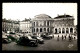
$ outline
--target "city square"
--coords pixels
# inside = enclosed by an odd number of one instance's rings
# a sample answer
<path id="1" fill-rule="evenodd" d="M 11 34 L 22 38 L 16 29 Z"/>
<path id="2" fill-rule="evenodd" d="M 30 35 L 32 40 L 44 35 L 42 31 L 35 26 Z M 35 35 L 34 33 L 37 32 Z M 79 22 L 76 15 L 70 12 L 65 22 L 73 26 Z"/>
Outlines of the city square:
<path id="1" fill-rule="evenodd" d="M 2 50 L 7 50 L 16 51 L 20 51 L 18 50 L 23 51 L 29 51 L 29 50 L 33 51 L 37 50 L 35 51 L 77 51 L 78 50 L 77 45 L 78 47 L 77 43 L 77 39 L 70 42 L 69 42 L 68 37 L 65 41 L 65 38 L 62 42 L 61 36 L 59 41 L 57 41 L 57 37 L 55 35 L 55 37 L 49 40 L 45 40 L 44 44 L 39 44 L 38 47 L 34 47 L 24 46 L 18 45 L 14 42 L 7 44 L 2 44 L 3 48 L 2 46 Z"/>
<path id="2" fill-rule="evenodd" d="M 77 35 L 78 33 L 77 33 L 77 13 L 76 13 L 77 12 L 77 8 L 75 8 L 77 5 L 76 3 L 73 3 L 73 4 L 70 3 L 69 5 L 67 3 L 61 4 L 59 3 L 56 4 L 54 3 L 54 5 L 52 5 L 53 7 L 55 6 L 55 8 L 53 8 L 50 6 L 49 10 L 50 9 L 55 12 L 51 12 L 51 11 L 47 10 L 48 9 L 47 3 L 45 5 L 43 5 L 43 8 L 41 10 L 44 10 L 44 11 L 36 11 L 31 9 L 31 8 L 36 9 L 36 10 L 39 10 L 39 9 L 37 9 L 38 8 L 42 7 L 42 4 L 44 4 L 44 3 L 41 4 L 41 3 L 39 3 L 40 4 L 39 6 L 38 5 L 36 6 L 36 3 L 31 4 L 29 8 L 25 7 L 25 4 L 29 4 L 30 3 L 20 4 L 20 3 L 19 4 L 16 4 L 14 5 L 14 3 L 10 5 L 7 5 L 11 3 L 7 3 L 7 4 L 6 3 L 3 3 L 3 9 L 4 11 L 3 12 L 7 12 L 5 9 L 9 10 L 9 8 L 12 10 L 11 7 L 15 7 L 13 10 L 14 10 L 14 12 L 15 12 L 14 14 L 15 14 L 15 15 L 12 14 L 13 11 L 11 12 L 12 15 L 11 17 L 14 17 L 14 18 L 9 18 L 10 15 L 6 15 L 6 13 L 5 13 L 5 15 L 3 14 L 3 18 L 2 18 L 2 50 L 13 50 L 13 51 L 17 51 L 17 50 L 24 51 L 25 50 L 25 51 L 28 51 L 28 50 L 35 50 L 35 51 L 38 51 L 38 50 L 44 51 L 45 49 L 46 51 L 64 51 L 67 50 L 67 51 L 77 51 L 78 50 L 78 42 L 77 42 L 78 41 L 78 35 Z M 18 12 L 20 12 L 21 11 L 22 12 L 22 9 L 26 8 L 25 9 L 28 9 L 28 10 L 26 10 L 24 11 L 25 13 L 23 14 L 21 13 L 21 15 L 18 15 L 19 13 Z M 29 9 L 32 10 L 32 12 L 30 11 L 30 14 L 28 14 L 29 12 L 26 11 L 29 11 Z M 44 10 L 44 6 L 46 6 L 47 9 L 46 10 Z M 71 11 L 72 8 L 75 10 L 73 14 L 73 11 Z M 22 7 L 24 6 L 24 8 L 20 9 L 21 8 L 20 6 L 21 5 Z M 48 4 L 49 5 L 53 4 L 53 3 Z M 60 9 L 57 9 L 57 7 L 59 7 Z M 19 9 L 19 10 L 17 10 L 17 12 L 16 12 L 16 9 Z M 30 16 L 33 15 L 33 17 L 29 17 Z M 9 8 L 6 7 L 5 6 L 8 6 Z M 15 13 L 17 13 L 17 16 L 16 15 Z M 28 16 L 29 18 L 26 17 L 26 16 Z M 64 10 L 61 10 L 63 8 Z M 52 9 L 55 9 L 55 10 L 52 10 Z M 36 12 L 39 12 L 39 13 L 36 13 Z M 25 15 L 27 13 L 28 15 Z M 14 6 L 16 5 L 17 7 Z M 28 5 L 26 5 L 26 6 L 28 6 Z M 59 7 L 59 5 L 61 6 Z M 33 6 L 35 6 L 34 8 Z M 67 9 L 69 9 L 69 11 Z M 55 11 L 57 11 L 56 13 Z M 32 12 L 34 12 L 33 14 Z M 49 14 L 48 12 L 50 12 Z M 25 18 L 23 19 L 23 17 Z M 16 19 L 15 21 L 14 19 Z M 16 8 L 19 7 L 19 8 Z M 8 16 L 8 17 L 5 17 Z M 71 5 L 69 6 L 69 5 Z M 12 6 L 10 7 L 10 6 Z M 32 7 L 30 8 L 30 7 Z M 71 7 L 73 7 L 71 8 Z M 45 12 L 45 11 L 47 11 Z M 17 17 L 19 17 L 17 18 Z M 34 5 L 33 4 L 34 4 Z M 32 6 L 33 5 L 33 6 Z M 58 5 L 58 6 L 57 5 Z M 35 8 L 36 7 L 36 8 Z M 51 9 L 52 8 L 52 9 Z M 69 9 L 70 8 L 70 9 Z M 74 8 L 75 8 L 75 9 Z M 10 12 L 9 12 L 10 13 Z M 31 13 L 32 13 L 32 14 Z M 73 15 L 74 14 L 74 15 Z M 6 15 L 6 16 L 5 16 Z M 22 15 L 23 15 L 23 16 Z M 51 15 L 52 15 L 52 16 Z M 14 16 L 15 16 L 15 17 Z M 22 16 L 22 17 L 21 16 Z M 25 17 L 26 17 L 26 18 Z M 9 18 L 9 19 L 8 18 Z M 76 22 L 75 22 L 76 21 Z"/>

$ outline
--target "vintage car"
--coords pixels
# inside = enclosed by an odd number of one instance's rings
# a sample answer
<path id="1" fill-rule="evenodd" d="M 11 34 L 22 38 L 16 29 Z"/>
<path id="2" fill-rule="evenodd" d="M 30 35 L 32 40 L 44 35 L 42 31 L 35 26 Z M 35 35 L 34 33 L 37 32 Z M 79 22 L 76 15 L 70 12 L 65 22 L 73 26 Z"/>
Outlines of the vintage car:
<path id="1" fill-rule="evenodd" d="M 44 42 L 44 41 L 41 37 L 35 36 L 31 36 L 32 38 L 37 39 L 39 44 L 43 44 Z"/>
<path id="2" fill-rule="evenodd" d="M 19 38 L 16 42 L 17 44 L 22 45 L 34 46 L 38 46 L 38 40 L 36 39 L 31 38 L 31 36 L 23 36 Z"/>

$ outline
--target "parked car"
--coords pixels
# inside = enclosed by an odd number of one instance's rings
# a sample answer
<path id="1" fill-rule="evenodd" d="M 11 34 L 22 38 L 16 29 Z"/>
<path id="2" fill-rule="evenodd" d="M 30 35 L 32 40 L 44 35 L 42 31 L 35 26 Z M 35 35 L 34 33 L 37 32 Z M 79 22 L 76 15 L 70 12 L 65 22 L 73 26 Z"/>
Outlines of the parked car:
<path id="1" fill-rule="evenodd" d="M 50 36 L 52 38 L 55 36 L 51 34 L 52 35 L 47 35 Z"/>
<path id="2" fill-rule="evenodd" d="M 16 40 L 18 37 L 19 36 L 15 34 L 17 33 L 9 32 L 6 36 L 13 41 L 17 41 Z"/>
<path id="3" fill-rule="evenodd" d="M 16 37 L 9 35 L 11 36 L 6 36 L 13 41 L 16 41 Z"/>
<path id="4" fill-rule="evenodd" d="M 51 39 L 53 37 L 45 34 L 42 34 L 41 36 L 42 38 Z"/>
<path id="5" fill-rule="evenodd" d="M 41 37 L 35 36 L 31 36 L 32 38 L 37 39 L 39 44 L 43 44 L 44 42 L 44 41 Z"/>
<path id="6" fill-rule="evenodd" d="M 6 39 L 2 39 L 2 43 L 11 43 L 11 39 L 5 38 Z"/>
<path id="7" fill-rule="evenodd" d="M 11 39 L 10 39 L 4 34 L 2 34 L 2 43 L 10 43 L 11 41 Z"/>
<path id="8" fill-rule="evenodd" d="M 31 36 L 23 36 L 19 38 L 20 39 L 15 42 L 20 45 L 25 45 L 34 46 L 38 46 L 38 40 L 36 39 L 31 38 Z"/>

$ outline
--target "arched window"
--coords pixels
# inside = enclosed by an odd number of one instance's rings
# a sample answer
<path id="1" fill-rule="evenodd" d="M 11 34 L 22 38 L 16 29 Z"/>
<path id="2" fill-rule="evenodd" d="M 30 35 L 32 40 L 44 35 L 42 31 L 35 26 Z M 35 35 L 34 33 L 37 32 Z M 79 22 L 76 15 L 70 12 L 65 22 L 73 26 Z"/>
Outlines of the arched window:
<path id="1" fill-rule="evenodd" d="M 70 33 L 73 33 L 73 28 L 70 28 Z"/>
<path id="2" fill-rule="evenodd" d="M 55 33 L 57 33 L 57 27 L 55 30 Z"/>
<path id="3" fill-rule="evenodd" d="M 47 28 L 48 33 L 49 32 L 49 28 Z"/>
<path id="4" fill-rule="evenodd" d="M 36 32 L 38 32 L 38 28 L 37 27 Z"/>
<path id="5" fill-rule="evenodd" d="M 62 33 L 65 33 L 65 29 L 63 27 L 62 29 Z"/>
<path id="6" fill-rule="evenodd" d="M 46 28 L 44 28 L 44 31 L 46 31 Z"/>
<path id="7" fill-rule="evenodd" d="M 35 29 L 34 27 L 34 31 L 35 33 Z"/>
<path id="8" fill-rule="evenodd" d="M 49 26 L 49 21 L 47 21 L 47 26 Z"/>
<path id="9" fill-rule="evenodd" d="M 61 33 L 61 28 L 59 28 L 59 33 Z"/>
<path id="10" fill-rule="evenodd" d="M 66 33 L 69 33 L 69 29 L 67 27 L 66 29 Z"/>
<path id="11" fill-rule="evenodd" d="M 35 22 L 33 23 L 34 25 L 35 27 Z"/>
<path id="12" fill-rule="evenodd" d="M 40 28 L 40 32 L 42 32 L 42 28 Z"/>

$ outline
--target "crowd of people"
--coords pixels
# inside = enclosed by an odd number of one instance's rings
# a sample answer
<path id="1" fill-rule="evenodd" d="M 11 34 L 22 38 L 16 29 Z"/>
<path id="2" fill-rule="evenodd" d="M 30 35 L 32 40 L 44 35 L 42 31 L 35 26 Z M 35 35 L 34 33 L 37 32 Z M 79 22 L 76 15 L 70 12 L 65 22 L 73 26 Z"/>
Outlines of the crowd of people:
<path id="1" fill-rule="evenodd" d="M 67 37 L 67 35 L 63 35 L 60 37 L 59 38 L 59 34 L 57 37 L 57 41 L 59 41 L 61 37 L 62 41 L 67 39 L 68 37 L 68 39 L 71 43 L 72 40 L 76 40 L 76 37 L 71 35 L 70 35 Z"/>

